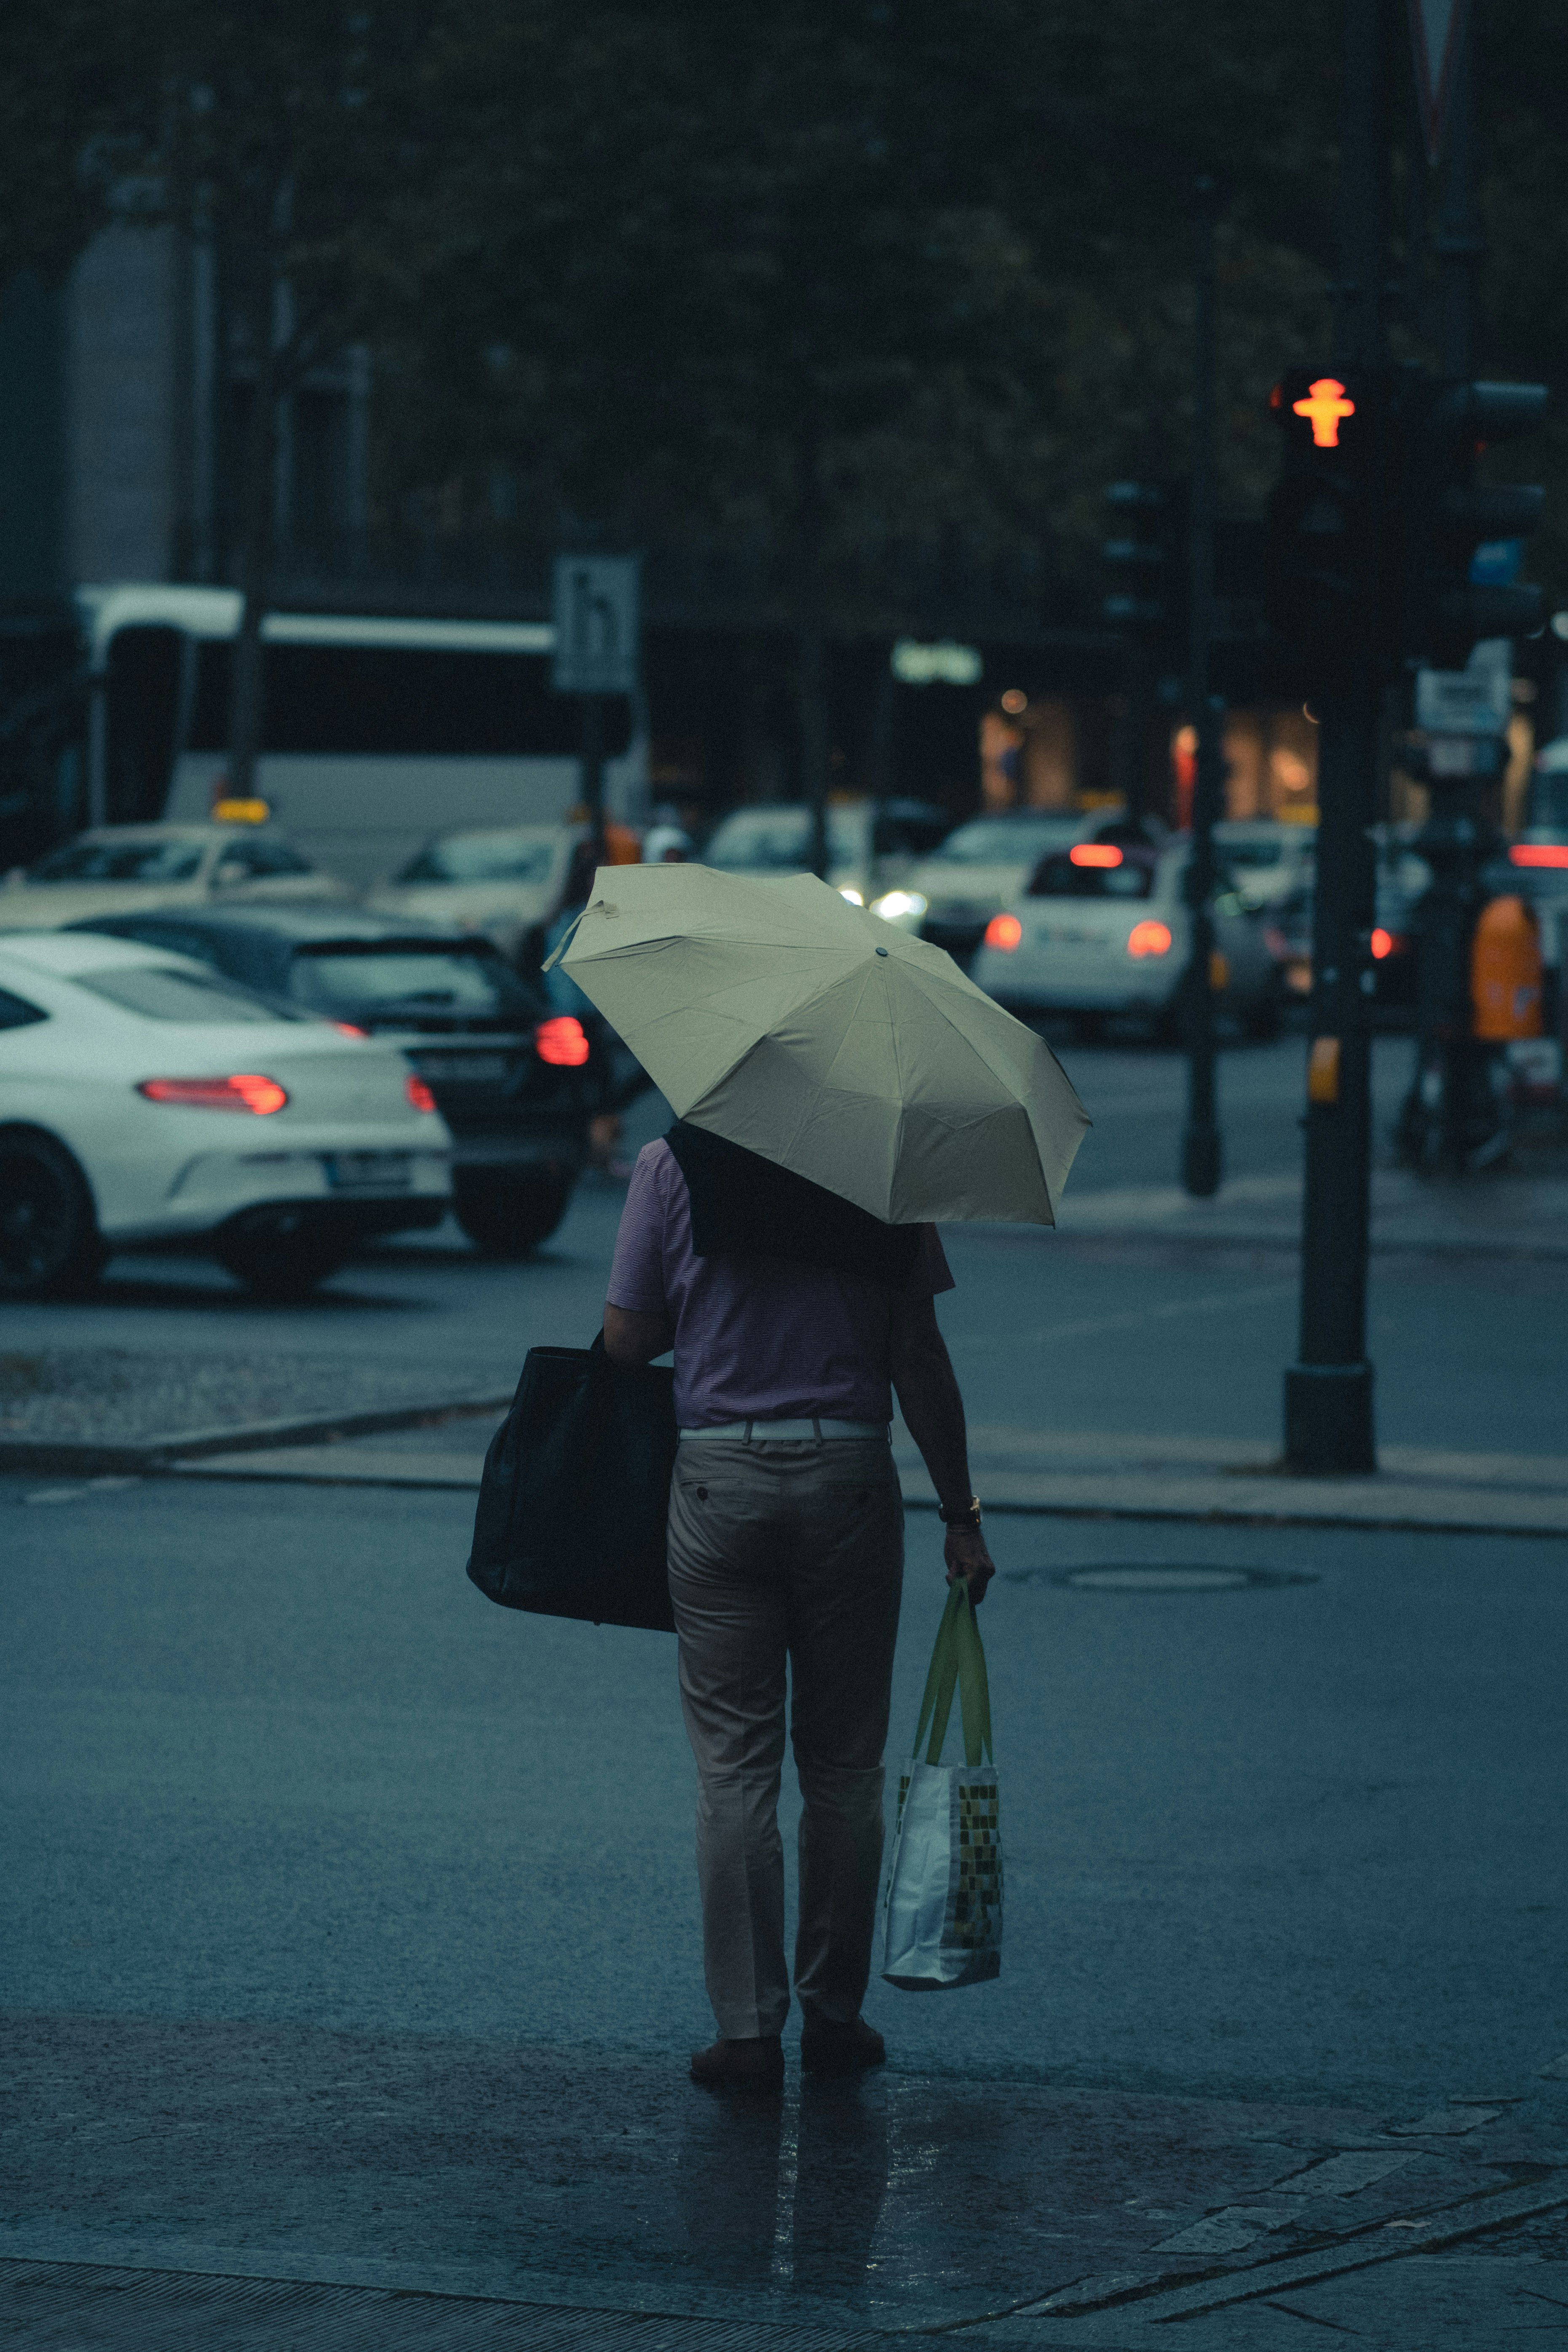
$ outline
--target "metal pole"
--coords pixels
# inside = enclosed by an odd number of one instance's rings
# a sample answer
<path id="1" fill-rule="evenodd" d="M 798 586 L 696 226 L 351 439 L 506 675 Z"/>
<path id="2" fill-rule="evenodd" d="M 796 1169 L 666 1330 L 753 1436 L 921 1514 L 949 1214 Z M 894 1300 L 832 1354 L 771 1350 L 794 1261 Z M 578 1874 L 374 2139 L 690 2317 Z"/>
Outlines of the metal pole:
<path id="1" fill-rule="evenodd" d="M 582 800 L 586 812 L 596 865 L 605 863 L 604 765 L 604 698 L 596 693 L 583 696 L 582 757 Z"/>
<path id="2" fill-rule="evenodd" d="M 1451 776 L 1430 773 L 1428 819 L 1415 845 L 1433 869 L 1434 879 L 1416 913 L 1421 999 L 1413 1078 L 1399 1125 L 1405 1157 L 1419 1165 L 1439 1155 L 1458 1173 L 1495 1124 L 1487 1078 L 1487 1052 L 1472 1036 L 1469 966 L 1475 926 L 1485 896 L 1480 874 L 1497 837 L 1482 806 L 1492 772 L 1477 749 L 1473 772 Z M 1484 247 L 1476 196 L 1476 17 L 1479 0 L 1472 0 L 1456 37 L 1447 123 L 1443 197 L 1436 239 L 1440 364 L 1446 377 L 1466 382 L 1473 368 L 1477 275 Z M 1440 1127 L 1434 1132 L 1425 1093 L 1429 1075 L 1439 1079 Z"/>
<path id="3" fill-rule="evenodd" d="M 1189 1070 L 1188 1111 L 1183 1142 L 1182 1181 L 1188 1192 L 1205 1198 L 1218 1191 L 1222 1171 L 1222 1143 L 1216 1118 L 1214 978 L 1215 936 L 1212 907 L 1215 881 L 1213 826 L 1224 811 L 1223 705 L 1208 692 L 1214 568 L 1215 465 L 1215 237 L 1219 202 L 1215 181 L 1200 176 L 1193 189 L 1195 235 L 1193 461 L 1190 508 L 1190 605 L 1189 698 L 1197 739 L 1190 857 L 1184 885 L 1191 914 L 1191 954 L 1184 982 Z"/>
<path id="4" fill-rule="evenodd" d="M 1381 682 L 1370 662 L 1320 698 L 1319 804 L 1302 1251 L 1300 1359 L 1284 1376 L 1285 1456 L 1294 1470 L 1343 1475 L 1375 1469 L 1372 1368 L 1365 1350 L 1365 1286 L 1370 1205 L 1371 1108 L 1370 942 L 1375 914 L 1374 817 Z M 1386 256 L 1389 33 L 1385 0 L 1346 0 L 1339 224 L 1340 277 L 1334 291 L 1334 356 L 1342 370 L 1384 364 Z"/>

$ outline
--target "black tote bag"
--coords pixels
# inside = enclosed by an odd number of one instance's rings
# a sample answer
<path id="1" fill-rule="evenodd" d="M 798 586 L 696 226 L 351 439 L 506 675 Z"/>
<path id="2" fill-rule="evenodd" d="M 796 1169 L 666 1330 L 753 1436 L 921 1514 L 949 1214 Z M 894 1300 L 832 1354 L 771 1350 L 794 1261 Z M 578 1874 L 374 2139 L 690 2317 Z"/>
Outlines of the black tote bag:
<path id="1" fill-rule="evenodd" d="M 486 1596 L 503 1606 L 581 1620 L 674 1632 L 668 1585 L 666 1521 L 678 1437 L 670 1369 L 622 1370 L 605 1356 L 601 1337 L 591 1349 L 536 1348 L 529 1351 L 511 1408 L 487 1451 L 467 1574 Z"/>

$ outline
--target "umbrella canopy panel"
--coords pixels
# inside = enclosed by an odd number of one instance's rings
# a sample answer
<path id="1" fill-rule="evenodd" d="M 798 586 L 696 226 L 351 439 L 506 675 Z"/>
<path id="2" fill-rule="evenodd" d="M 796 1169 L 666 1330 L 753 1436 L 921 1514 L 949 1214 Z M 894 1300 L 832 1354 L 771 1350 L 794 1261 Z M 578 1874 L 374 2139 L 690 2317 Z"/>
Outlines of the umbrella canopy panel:
<path id="1" fill-rule="evenodd" d="M 944 952 L 882 923 L 810 875 L 760 880 L 689 866 L 601 868 L 588 907 L 562 958 L 565 969 L 616 1030 L 679 1115 L 820 1184 L 886 1222 L 988 1220 L 1047 1223 L 1089 1119 L 1046 1044 L 978 990 Z"/>

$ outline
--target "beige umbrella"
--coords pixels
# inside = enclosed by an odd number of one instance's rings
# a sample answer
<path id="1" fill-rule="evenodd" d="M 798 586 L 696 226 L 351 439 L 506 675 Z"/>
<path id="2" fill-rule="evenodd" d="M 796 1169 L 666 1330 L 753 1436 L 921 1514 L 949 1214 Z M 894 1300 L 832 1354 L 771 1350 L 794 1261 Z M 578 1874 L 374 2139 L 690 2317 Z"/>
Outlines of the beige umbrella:
<path id="1" fill-rule="evenodd" d="M 586 910 L 556 959 L 618 1033 L 680 1117 L 813 1181 L 885 1222 L 990 1220 L 1054 1224 L 1056 1202 L 1089 1121 L 1068 1078 L 1045 1043 L 973 985 L 947 954 L 856 907 L 811 875 L 757 880 L 693 865 L 600 867 Z"/>

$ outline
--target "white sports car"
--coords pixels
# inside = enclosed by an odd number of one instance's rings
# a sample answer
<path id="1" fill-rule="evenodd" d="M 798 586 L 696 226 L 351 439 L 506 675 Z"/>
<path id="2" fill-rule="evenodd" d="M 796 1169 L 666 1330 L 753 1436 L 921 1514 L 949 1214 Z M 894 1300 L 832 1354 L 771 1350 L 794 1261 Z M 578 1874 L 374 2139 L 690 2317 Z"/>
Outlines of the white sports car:
<path id="1" fill-rule="evenodd" d="M 162 1244 L 205 1250 L 261 1295 L 300 1296 L 336 1269 L 368 1235 L 440 1223 L 449 1198 L 450 1137 L 427 1088 L 399 1053 L 342 1024 L 292 1013 L 187 958 L 89 933 L 52 933 L 0 939 L 0 1298 L 61 1293 L 91 1281 L 115 1248 Z"/>
<path id="2" fill-rule="evenodd" d="M 1159 848 L 1131 836 L 1079 842 L 1044 856 L 1024 890 L 991 919 L 970 973 L 974 982 L 1020 1016 L 1069 1011 L 1091 1029 L 1107 1014 L 1137 1014 L 1152 1021 L 1160 1033 L 1173 1036 L 1179 1029 L 1183 983 L 1190 958 L 1191 918 L 1182 889 L 1189 853 L 1184 841 Z M 1277 969 L 1259 922 L 1224 881 L 1214 901 L 1215 950 L 1210 978 L 1217 1006 L 1235 1014 L 1252 1036 L 1272 1036 L 1279 1023 L 1280 999 Z"/>

